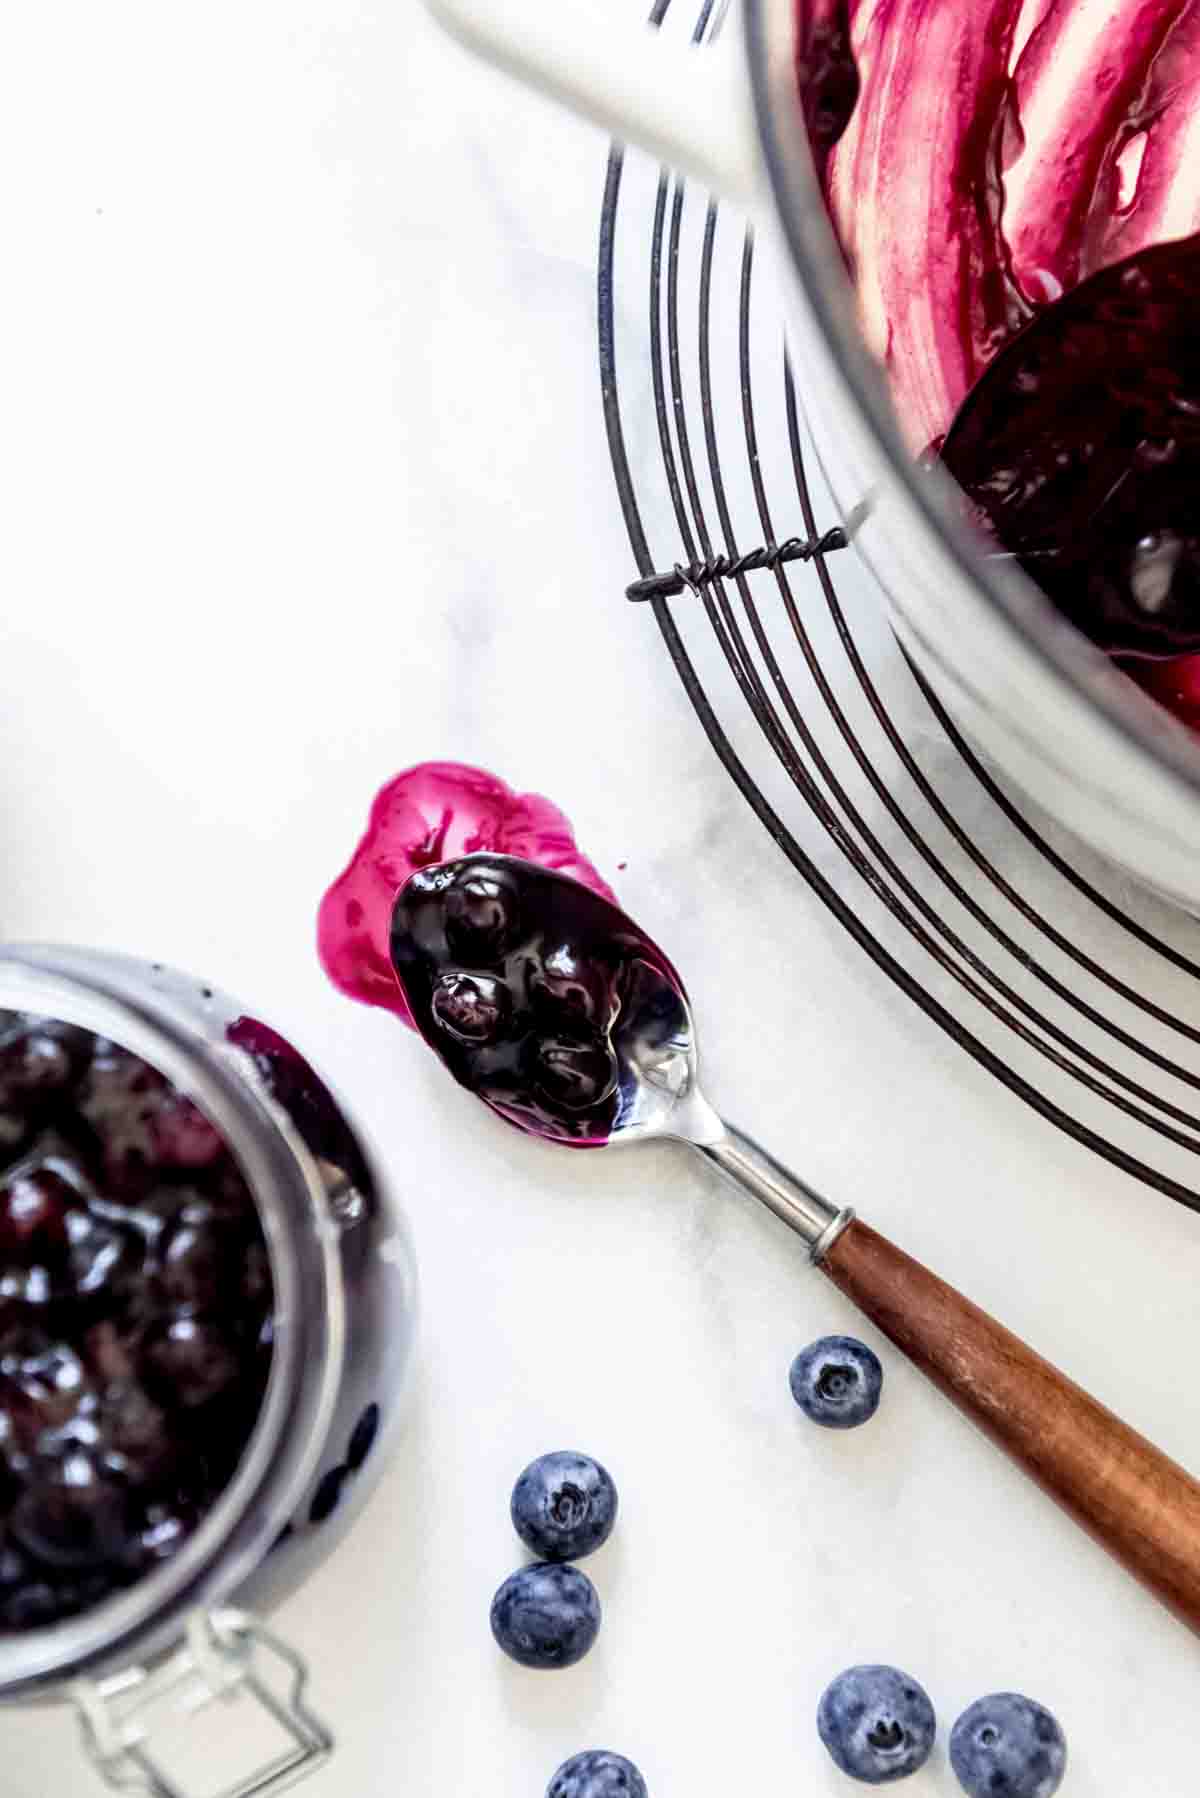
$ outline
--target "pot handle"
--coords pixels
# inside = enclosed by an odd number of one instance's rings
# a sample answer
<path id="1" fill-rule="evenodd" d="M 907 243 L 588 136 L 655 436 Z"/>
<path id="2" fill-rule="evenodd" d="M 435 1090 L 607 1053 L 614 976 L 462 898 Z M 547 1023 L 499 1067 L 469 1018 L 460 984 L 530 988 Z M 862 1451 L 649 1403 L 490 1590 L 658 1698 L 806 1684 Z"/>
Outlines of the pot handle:
<path id="1" fill-rule="evenodd" d="M 738 31 L 726 30 L 713 43 L 697 46 L 675 40 L 619 10 L 620 0 L 435 0 L 428 0 L 431 10 L 447 31 L 479 56 L 556 99 L 624 141 L 632 142 L 734 201 L 749 202 L 755 192 L 759 158 L 757 133 Z"/>

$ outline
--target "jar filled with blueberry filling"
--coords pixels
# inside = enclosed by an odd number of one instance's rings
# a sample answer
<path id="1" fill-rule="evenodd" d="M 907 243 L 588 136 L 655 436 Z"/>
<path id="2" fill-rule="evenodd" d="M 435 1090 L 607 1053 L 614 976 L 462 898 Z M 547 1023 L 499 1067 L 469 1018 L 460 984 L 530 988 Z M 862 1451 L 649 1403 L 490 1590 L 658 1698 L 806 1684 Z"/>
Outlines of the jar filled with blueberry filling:
<path id="1" fill-rule="evenodd" d="M 277 1759 L 249 1770 L 233 1791 L 279 1791 L 328 1755 L 333 1738 L 306 1705 L 302 1663 L 261 1619 L 331 1551 L 375 1482 L 408 1362 L 414 1319 L 414 1268 L 407 1230 L 365 1146 L 325 1084 L 282 1036 L 211 987 L 159 966 L 92 950 L 8 946 L 0 949 L 0 1701 L 71 1698 L 81 1712 L 87 1749 L 111 1784 L 180 1791 L 156 1761 L 147 1715 L 175 1689 L 257 1697 L 282 1734 Z"/>

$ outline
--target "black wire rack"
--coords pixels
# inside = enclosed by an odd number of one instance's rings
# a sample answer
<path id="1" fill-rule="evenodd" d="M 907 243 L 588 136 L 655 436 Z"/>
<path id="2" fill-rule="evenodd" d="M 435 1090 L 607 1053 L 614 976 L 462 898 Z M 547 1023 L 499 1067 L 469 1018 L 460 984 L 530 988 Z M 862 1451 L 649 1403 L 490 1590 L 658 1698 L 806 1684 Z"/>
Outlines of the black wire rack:
<path id="1" fill-rule="evenodd" d="M 774 284 L 743 221 L 669 171 L 614 146 L 605 181 L 599 247 L 599 346 L 603 404 L 615 479 L 638 572 L 626 597 L 645 606 L 711 745 L 747 802 L 803 880 L 878 967 L 976 1062 L 1057 1128 L 1147 1185 L 1200 1211 L 1200 924 L 1143 893 L 1009 793 L 975 753 L 888 630 L 879 596 L 837 527 L 799 399 L 804 374 L 788 364 Z M 691 35 L 699 41 L 714 24 L 708 0 Z M 652 21 L 662 25 L 672 0 L 659 0 Z"/>

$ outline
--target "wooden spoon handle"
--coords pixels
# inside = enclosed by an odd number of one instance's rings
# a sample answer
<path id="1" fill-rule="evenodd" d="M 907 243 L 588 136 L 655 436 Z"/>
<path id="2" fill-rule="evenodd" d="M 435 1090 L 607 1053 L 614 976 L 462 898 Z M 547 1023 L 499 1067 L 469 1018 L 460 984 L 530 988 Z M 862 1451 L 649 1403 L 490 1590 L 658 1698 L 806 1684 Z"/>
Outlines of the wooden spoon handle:
<path id="1" fill-rule="evenodd" d="M 828 1277 L 959 1407 L 1120 1562 L 1192 1628 L 1200 1631 L 1200 1483 L 966 1298 L 870 1228 L 855 1219 L 841 1232 L 820 1263 Z"/>

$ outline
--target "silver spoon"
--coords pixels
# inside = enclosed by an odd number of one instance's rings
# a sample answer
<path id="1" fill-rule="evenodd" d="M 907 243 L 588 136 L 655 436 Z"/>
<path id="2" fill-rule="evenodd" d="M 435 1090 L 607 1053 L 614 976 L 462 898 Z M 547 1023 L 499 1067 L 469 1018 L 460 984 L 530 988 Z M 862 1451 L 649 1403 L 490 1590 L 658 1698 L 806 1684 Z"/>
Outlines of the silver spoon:
<path id="1" fill-rule="evenodd" d="M 554 981 L 554 1017 L 566 1008 L 601 1033 L 612 1077 L 603 1091 L 603 1127 L 582 1126 L 569 1142 L 618 1149 L 665 1138 L 696 1151 L 738 1189 L 762 1203 L 802 1239 L 812 1261 L 973 1420 L 1114 1556 L 1194 1629 L 1200 1631 L 1200 1483 L 963 1296 L 843 1208 L 828 1201 L 715 1110 L 700 1090 L 696 1026 L 683 983 L 663 952 L 617 907 L 569 879 L 511 858 L 480 854 L 416 873 L 399 893 L 393 920 L 392 959 L 420 1032 L 463 1084 L 489 1087 L 484 1101 L 515 1127 L 553 1141 L 553 1124 L 526 1091 L 528 1062 L 545 1052 L 556 1079 L 566 1050 L 548 1012 L 543 1040 L 529 978 Z M 612 975 L 610 999 L 601 999 L 571 941 L 601 945 Z M 595 1112 L 600 1100 L 559 1084 L 568 1096 L 562 1117 Z M 518 1004 L 523 1039 L 519 1059 L 506 1052 Z M 522 912 L 520 940 L 506 941 L 507 921 Z M 463 948 L 476 952 L 465 966 Z"/>
<path id="2" fill-rule="evenodd" d="M 813 1261 L 821 1261 L 856 1213 L 833 1205 L 717 1112 L 706 1099 L 699 1085 L 696 1031 L 691 1006 L 681 982 L 662 965 L 639 959 L 627 987 L 620 1015 L 610 1034 L 618 1065 L 619 1109 L 610 1129 L 608 1147 L 621 1148 L 658 1137 L 680 1142 L 695 1150 L 739 1188 L 763 1203 L 802 1238 Z M 624 920 L 614 906 L 608 909 Z"/>

